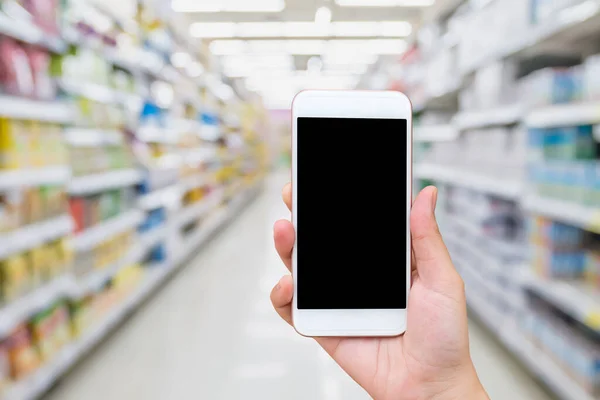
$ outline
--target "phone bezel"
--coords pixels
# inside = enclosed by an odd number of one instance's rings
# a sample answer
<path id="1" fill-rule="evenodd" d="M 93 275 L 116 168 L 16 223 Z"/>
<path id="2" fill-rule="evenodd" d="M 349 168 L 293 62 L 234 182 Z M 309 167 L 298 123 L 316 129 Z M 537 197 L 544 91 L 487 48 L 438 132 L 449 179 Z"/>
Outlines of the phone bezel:
<path id="1" fill-rule="evenodd" d="M 391 91 L 325 91 L 312 90 L 301 92 L 295 97 L 292 106 L 292 222 L 296 228 L 297 204 L 297 175 L 297 118 L 302 117 L 350 118 L 378 118 L 407 119 L 407 151 L 406 158 L 407 164 L 406 235 L 406 249 L 411 249 L 410 226 L 410 212 L 412 201 L 412 107 L 409 99 L 403 93 Z M 299 310 L 297 306 L 297 289 L 295 286 L 292 312 L 294 326 L 300 335 L 315 337 L 335 336 L 340 337 L 347 336 L 376 337 L 400 335 L 406 331 L 407 309 L 399 309 L 305 310 Z M 406 259 L 407 305 L 411 281 L 411 253 L 407 250 Z M 292 262 L 294 281 L 297 282 L 297 263 L 296 252 L 293 251 Z"/>

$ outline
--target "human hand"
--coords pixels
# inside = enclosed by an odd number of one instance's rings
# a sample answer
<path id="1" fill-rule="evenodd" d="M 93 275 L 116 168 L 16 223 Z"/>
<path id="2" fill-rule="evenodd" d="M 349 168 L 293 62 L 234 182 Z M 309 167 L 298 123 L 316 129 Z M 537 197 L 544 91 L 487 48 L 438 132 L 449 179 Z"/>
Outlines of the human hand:
<path id="1" fill-rule="evenodd" d="M 437 188 L 429 187 L 421 192 L 413 204 L 411 213 L 412 261 L 412 283 L 408 304 L 407 331 L 403 336 L 392 338 L 316 338 L 317 342 L 338 364 L 346 372 L 376 400 L 485 400 L 489 399 L 476 374 L 469 352 L 468 325 L 464 284 L 453 265 L 438 228 L 434 213 L 437 200 Z M 276 311 L 288 324 L 292 325 L 293 278 L 285 275 L 271 292 L 271 300 Z M 287 268 L 291 270 L 291 259 L 295 238 L 294 227 L 290 221 L 282 220 L 274 225 L 274 237 L 276 250 Z M 283 200 L 291 211 L 291 187 L 288 183 L 283 191 Z"/>

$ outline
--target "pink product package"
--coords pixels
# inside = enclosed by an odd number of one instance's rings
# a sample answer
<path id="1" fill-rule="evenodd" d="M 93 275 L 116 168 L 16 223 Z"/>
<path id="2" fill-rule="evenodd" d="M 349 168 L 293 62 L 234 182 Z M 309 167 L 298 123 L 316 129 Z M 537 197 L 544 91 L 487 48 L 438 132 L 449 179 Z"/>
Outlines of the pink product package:
<path id="1" fill-rule="evenodd" d="M 33 97 L 35 88 L 33 75 L 29 59 L 25 50 L 15 41 L 9 38 L 1 37 L 0 40 L 0 83 L 4 92 L 13 95 Z"/>
<path id="2" fill-rule="evenodd" d="M 35 23 L 47 33 L 53 36 L 59 36 L 59 4 L 58 0 L 27 0 L 25 6 L 32 15 L 33 15 Z"/>
<path id="3" fill-rule="evenodd" d="M 51 58 L 48 52 L 38 49 L 30 47 L 27 50 L 29 61 L 31 66 L 35 89 L 34 97 L 41 99 L 52 99 L 56 97 L 56 87 L 49 73 Z"/>

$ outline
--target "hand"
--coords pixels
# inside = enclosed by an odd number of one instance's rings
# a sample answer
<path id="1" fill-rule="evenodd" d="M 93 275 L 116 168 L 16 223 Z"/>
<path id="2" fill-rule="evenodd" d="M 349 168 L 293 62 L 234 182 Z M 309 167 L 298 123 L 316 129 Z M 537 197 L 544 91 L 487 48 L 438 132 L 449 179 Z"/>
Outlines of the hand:
<path id="1" fill-rule="evenodd" d="M 489 399 L 478 378 L 471 360 L 469 349 L 468 326 L 464 283 L 454 268 L 451 259 L 440 234 L 434 213 L 437 200 L 437 188 L 430 187 L 423 190 L 415 201 L 411 210 L 412 264 L 412 286 L 409 296 L 407 330 L 404 336 L 392 338 L 315 338 L 325 351 L 360 385 L 376 400 L 447 400 L 482 400 Z M 293 278 L 285 275 L 271 292 L 271 301 L 278 314 L 292 326 Z M 295 237 L 294 228 L 290 221 L 280 220 L 274 226 L 275 247 L 286 267 L 291 271 L 291 258 Z M 291 187 L 288 183 L 283 192 L 284 201 L 291 210 Z"/>

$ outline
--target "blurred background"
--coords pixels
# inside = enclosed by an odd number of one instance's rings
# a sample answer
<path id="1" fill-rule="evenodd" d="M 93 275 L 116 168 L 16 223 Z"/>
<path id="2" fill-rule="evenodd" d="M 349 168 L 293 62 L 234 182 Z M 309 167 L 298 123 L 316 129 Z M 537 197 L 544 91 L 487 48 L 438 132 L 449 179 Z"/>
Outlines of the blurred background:
<path id="1" fill-rule="evenodd" d="M 473 360 L 492 399 L 544 399 L 587 400 L 600 398 L 600 91 L 600 0 L 1 0 L 0 7 L 0 399 L 303 399 L 369 399 L 310 339 L 302 338 L 277 318 L 267 299 L 271 289 L 285 271 L 272 247 L 272 222 L 290 215 L 280 201 L 280 188 L 289 180 L 291 100 L 302 88 L 396 90 L 406 92 L 414 104 L 415 187 L 439 186 L 438 220 L 454 261 L 466 283 Z"/>

